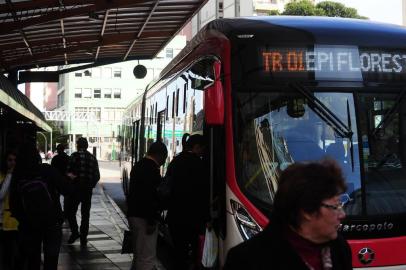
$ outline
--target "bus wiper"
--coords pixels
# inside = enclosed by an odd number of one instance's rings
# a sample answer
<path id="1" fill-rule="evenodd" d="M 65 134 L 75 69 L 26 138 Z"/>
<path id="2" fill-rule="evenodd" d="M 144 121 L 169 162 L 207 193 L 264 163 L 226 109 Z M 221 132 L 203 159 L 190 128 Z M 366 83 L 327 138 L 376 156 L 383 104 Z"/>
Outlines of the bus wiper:
<path id="1" fill-rule="evenodd" d="M 354 158 L 353 143 L 352 123 L 350 113 L 350 108 L 348 98 L 347 100 L 347 126 L 351 133 L 351 136 L 349 138 L 350 142 L 350 146 L 351 164 L 352 172 L 354 172 Z"/>
<path id="2" fill-rule="evenodd" d="M 318 116 L 330 126 L 339 137 L 344 138 L 348 138 L 350 141 L 350 145 L 351 161 L 352 171 L 354 171 L 353 141 L 352 136 L 353 138 L 353 132 L 351 128 L 351 120 L 348 101 L 347 99 L 347 109 L 348 125 L 344 124 L 336 115 L 317 98 L 302 86 L 296 83 L 293 83 L 289 86 L 294 89 L 303 95 L 309 102 L 313 106 L 309 106 Z"/>
<path id="3" fill-rule="evenodd" d="M 392 120 L 393 116 L 397 113 L 402 100 L 406 92 L 405 88 L 398 96 L 394 106 L 386 113 L 384 115 L 379 123 L 372 131 L 372 136 L 376 137 L 377 132 L 383 128 Z"/>

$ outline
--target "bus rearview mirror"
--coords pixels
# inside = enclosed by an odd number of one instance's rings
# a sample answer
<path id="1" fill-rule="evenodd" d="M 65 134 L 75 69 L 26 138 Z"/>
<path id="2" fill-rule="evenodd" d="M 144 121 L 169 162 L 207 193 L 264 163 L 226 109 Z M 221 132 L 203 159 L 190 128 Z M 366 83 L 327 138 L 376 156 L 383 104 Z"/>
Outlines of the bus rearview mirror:
<path id="1" fill-rule="evenodd" d="M 290 99 L 287 104 L 287 113 L 290 117 L 295 118 L 302 118 L 305 113 L 304 100 L 302 99 Z"/>

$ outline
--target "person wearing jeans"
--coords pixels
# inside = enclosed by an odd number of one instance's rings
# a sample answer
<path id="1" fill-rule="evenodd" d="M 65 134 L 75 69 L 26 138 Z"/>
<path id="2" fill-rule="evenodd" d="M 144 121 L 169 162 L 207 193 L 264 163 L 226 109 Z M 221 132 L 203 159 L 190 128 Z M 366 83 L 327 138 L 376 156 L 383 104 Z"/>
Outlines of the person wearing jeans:
<path id="1" fill-rule="evenodd" d="M 89 223 L 91 203 L 92 193 L 93 189 L 96 185 L 100 178 L 100 174 L 97 160 L 91 153 L 87 151 L 88 145 L 87 139 L 82 137 L 78 139 L 76 144 L 77 148 L 77 152 L 73 153 L 70 158 L 67 171 L 72 180 L 74 188 L 72 195 L 65 197 L 65 208 L 66 214 L 71 230 L 71 235 L 68 240 L 68 244 L 73 244 L 80 236 L 80 242 L 83 247 L 87 244 L 87 237 L 89 229 Z M 81 204 L 81 219 L 80 234 L 79 232 L 76 218 L 76 214 L 79 204 Z"/>

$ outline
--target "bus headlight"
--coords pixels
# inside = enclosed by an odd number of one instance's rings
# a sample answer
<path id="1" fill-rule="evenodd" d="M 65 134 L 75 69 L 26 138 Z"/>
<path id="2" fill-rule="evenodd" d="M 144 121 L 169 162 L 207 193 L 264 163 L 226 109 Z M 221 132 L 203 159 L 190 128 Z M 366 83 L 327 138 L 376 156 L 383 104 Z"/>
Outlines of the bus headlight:
<path id="1" fill-rule="evenodd" d="M 244 239 L 245 240 L 247 240 L 262 230 L 261 228 L 253 219 L 249 214 L 247 210 L 239 203 L 233 200 L 230 200 L 230 202 L 234 217 L 237 224 L 237 226 L 240 232 Z"/>

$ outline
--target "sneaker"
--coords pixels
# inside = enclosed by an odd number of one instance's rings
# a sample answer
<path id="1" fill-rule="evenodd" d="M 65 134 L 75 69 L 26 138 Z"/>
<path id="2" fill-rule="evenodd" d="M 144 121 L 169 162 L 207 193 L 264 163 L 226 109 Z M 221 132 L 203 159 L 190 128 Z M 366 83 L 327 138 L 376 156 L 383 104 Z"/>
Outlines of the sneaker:
<path id="1" fill-rule="evenodd" d="M 70 244 L 72 244 L 81 236 L 77 233 L 72 233 L 69 238 L 67 243 Z"/>

